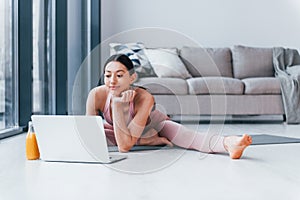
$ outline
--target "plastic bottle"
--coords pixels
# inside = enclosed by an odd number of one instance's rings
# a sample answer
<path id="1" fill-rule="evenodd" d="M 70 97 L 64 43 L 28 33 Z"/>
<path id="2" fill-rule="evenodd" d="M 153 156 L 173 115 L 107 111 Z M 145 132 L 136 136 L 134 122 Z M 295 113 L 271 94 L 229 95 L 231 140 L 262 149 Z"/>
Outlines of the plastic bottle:
<path id="1" fill-rule="evenodd" d="M 40 158 L 40 155 L 37 142 L 36 137 L 34 130 L 33 125 L 31 121 L 29 121 L 28 126 L 28 132 L 26 138 L 26 158 L 29 160 L 35 160 Z"/>

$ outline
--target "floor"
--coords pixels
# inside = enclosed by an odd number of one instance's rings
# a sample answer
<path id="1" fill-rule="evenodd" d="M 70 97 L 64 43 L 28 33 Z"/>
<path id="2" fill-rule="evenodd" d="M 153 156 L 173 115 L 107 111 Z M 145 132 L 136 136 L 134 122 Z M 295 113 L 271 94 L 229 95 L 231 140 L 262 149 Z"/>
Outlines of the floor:
<path id="1" fill-rule="evenodd" d="M 150 199 L 250 199 L 268 199 L 279 200 L 286 199 L 293 200 L 300 199 L 299 187 L 300 183 L 300 144 L 262 145 L 255 145 L 248 147 L 241 160 L 232 160 L 225 154 L 207 154 L 179 149 L 134 152 L 128 153 L 128 159 L 109 165 L 69 163 L 60 163 L 37 161 L 25 161 L 25 133 L 17 136 L 5 139 L 0 141 L 0 200 L 27 199 L 33 200 L 38 199 Z M 281 123 L 245 123 L 221 124 L 202 124 L 198 125 L 189 123 L 185 125 L 199 131 L 213 130 L 225 135 L 246 133 L 251 134 L 269 134 L 294 137 L 300 138 L 300 125 L 288 125 Z"/>

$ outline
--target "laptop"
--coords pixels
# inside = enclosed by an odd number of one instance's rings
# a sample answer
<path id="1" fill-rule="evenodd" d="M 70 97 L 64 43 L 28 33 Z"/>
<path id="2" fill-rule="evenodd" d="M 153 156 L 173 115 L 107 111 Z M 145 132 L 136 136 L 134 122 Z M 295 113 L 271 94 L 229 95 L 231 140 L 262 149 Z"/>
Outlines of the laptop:
<path id="1" fill-rule="evenodd" d="M 99 116 L 51 115 L 32 115 L 31 117 L 36 135 L 41 160 L 47 161 L 68 162 L 93 163 L 104 163 L 106 164 L 115 162 L 126 158 L 126 155 L 109 155 L 104 128 L 103 119 Z"/>

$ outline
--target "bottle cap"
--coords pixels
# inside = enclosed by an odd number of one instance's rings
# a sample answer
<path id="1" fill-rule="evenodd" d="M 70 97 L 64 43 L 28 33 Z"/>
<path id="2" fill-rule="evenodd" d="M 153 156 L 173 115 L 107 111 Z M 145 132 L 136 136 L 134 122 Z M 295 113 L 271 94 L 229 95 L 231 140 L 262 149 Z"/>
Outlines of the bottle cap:
<path id="1" fill-rule="evenodd" d="M 32 121 L 29 121 L 28 124 L 28 130 L 32 132 L 34 132 L 34 129 Z"/>
<path id="2" fill-rule="evenodd" d="M 29 121 L 28 124 L 28 128 L 32 126 L 33 126 L 32 121 Z"/>

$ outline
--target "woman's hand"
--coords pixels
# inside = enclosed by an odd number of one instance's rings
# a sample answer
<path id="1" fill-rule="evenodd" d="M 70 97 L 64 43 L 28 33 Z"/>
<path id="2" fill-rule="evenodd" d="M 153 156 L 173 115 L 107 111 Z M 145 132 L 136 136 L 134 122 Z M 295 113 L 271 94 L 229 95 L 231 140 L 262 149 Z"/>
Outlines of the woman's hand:
<path id="1" fill-rule="evenodd" d="M 173 145 L 168 139 L 164 137 L 160 137 L 155 129 L 151 129 L 143 135 L 139 140 L 138 146 L 139 145 L 167 145 L 171 147 L 173 147 Z"/>
<path id="2" fill-rule="evenodd" d="M 137 93 L 133 90 L 127 90 L 123 92 L 122 92 L 120 96 L 121 97 L 115 97 L 113 98 L 114 102 L 118 102 L 125 103 L 133 101 L 136 94 Z"/>

